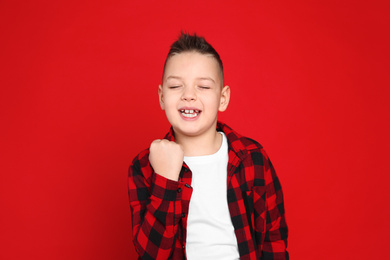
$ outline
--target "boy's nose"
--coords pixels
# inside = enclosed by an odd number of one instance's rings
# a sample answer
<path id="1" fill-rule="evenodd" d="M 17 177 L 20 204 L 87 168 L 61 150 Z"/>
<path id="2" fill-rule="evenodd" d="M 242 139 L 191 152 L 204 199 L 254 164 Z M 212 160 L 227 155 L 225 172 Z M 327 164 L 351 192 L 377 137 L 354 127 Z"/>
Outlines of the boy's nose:
<path id="1" fill-rule="evenodd" d="M 182 99 L 187 101 L 196 100 L 196 95 L 195 91 L 191 88 L 185 88 L 184 93 L 183 91 Z"/>

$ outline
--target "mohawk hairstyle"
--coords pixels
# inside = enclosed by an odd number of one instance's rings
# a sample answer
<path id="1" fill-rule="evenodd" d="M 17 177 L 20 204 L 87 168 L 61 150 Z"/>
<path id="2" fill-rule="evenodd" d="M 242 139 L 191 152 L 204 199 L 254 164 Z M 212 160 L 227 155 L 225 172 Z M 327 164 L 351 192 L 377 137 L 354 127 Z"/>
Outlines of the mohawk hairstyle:
<path id="1" fill-rule="evenodd" d="M 164 75 L 167 62 L 174 55 L 186 52 L 197 52 L 201 54 L 207 55 L 211 55 L 217 61 L 220 68 L 221 73 L 222 85 L 224 80 L 223 65 L 222 61 L 217 51 L 206 41 L 204 37 L 199 36 L 195 34 L 191 35 L 182 31 L 178 38 L 171 46 L 168 54 L 165 61 L 163 71 L 163 75 Z"/>

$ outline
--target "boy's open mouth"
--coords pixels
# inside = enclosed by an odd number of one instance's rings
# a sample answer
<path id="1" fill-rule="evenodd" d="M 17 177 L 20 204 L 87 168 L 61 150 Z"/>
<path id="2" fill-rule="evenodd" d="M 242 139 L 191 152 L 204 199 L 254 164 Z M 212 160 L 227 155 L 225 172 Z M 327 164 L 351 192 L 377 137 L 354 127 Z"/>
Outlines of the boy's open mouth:
<path id="1" fill-rule="evenodd" d="M 180 113 L 185 117 L 186 117 L 190 118 L 195 117 L 202 112 L 200 110 L 196 110 L 188 109 L 190 110 L 185 109 L 181 109 L 183 110 L 180 110 Z"/>

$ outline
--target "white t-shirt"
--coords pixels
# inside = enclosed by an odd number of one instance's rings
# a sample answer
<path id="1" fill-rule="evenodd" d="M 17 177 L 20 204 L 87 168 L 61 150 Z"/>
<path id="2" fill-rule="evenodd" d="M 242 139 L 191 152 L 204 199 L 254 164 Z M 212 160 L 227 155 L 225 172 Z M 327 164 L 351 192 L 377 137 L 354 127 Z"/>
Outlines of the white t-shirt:
<path id="1" fill-rule="evenodd" d="M 192 182 L 193 192 L 190 200 L 187 227 L 187 243 L 186 251 L 188 260 L 220 260 L 235 260 L 239 259 L 239 255 L 236 237 L 228 208 L 227 195 L 227 176 L 228 154 L 228 146 L 227 139 L 224 133 L 220 132 L 223 137 L 222 144 L 220 148 L 215 154 L 203 156 L 184 157 L 184 162 L 188 165 L 192 172 Z"/>

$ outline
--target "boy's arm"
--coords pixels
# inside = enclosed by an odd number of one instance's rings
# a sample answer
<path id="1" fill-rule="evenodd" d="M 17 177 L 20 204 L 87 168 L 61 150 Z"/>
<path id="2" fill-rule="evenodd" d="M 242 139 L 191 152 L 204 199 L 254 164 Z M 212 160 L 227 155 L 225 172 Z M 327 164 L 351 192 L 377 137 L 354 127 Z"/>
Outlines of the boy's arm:
<path id="1" fill-rule="evenodd" d="M 271 162 L 267 156 L 264 161 L 265 173 L 266 197 L 266 229 L 262 255 L 262 259 L 282 260 L 289 259 L 289 255 L 286 249 L 287 247 L 287 241 L 288 231 L 285 216 L 283 196 L 281 185 Z"/>
<path id="2" fill-rule="evenodd" d="M 183 187 L 183 183 L 168 179 L 154 172 L 149 163 L 149 155 L 147 151 L 139 155 L 133 162 L 129 169 L 129 197 L 132 216 L 133 241 L 136 249 L 141 259 L 168 259 L 175 247 L 180 242 L 178 239 L 179 222 L 181 218 L 181 198 Z"/>

